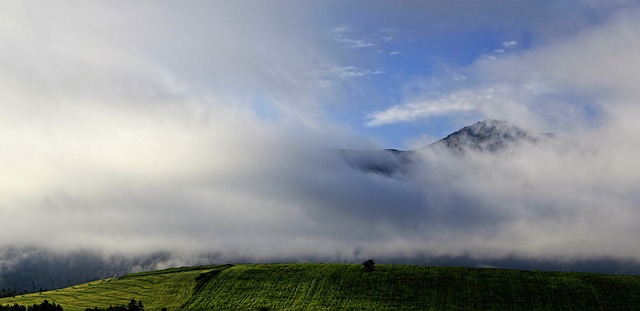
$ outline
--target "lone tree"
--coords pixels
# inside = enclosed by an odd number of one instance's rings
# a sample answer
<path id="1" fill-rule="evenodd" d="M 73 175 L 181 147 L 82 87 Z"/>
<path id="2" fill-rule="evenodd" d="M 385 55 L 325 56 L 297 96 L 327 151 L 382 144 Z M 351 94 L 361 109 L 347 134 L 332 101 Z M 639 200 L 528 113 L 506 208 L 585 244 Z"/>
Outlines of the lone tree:
<path id="1" fill-rule="evenodd" d="M 373 272 L 375 269 L 375 261 L 371 259 L 367 260 L 368 261 L 363 262 L 364 270 L 366 272 Z"/>

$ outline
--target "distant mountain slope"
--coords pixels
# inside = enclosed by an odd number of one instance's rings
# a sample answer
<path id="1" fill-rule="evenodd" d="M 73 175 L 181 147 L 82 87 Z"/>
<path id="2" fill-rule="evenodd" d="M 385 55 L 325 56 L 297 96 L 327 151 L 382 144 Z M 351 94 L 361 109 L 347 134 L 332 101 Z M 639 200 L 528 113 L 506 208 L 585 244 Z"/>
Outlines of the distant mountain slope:
<path id="1" fill-rule="evenodd" d="M 147 272 L 93 282 L 59 290 L 10 298 L 0 299 L 0 305 L 17 303 L 25 305 L 40 303 L 45 299 L 59 304 L 67 311 L 83 311 L 86 307 L 126 304 L 130 298 L 143 301 L 146 311 L 158 311 L 165 307 L 170 310 L 401 310 L 635 310 L 640 296 L 640 276 L 611 275 L 579 273 L 509 270 L 480 268 L 418 266 L 378 264 L 373 272 L 364 272 L 360 264 L 242 264 L 234 265 L 191 267 Z"/>
<path id="2" fill-rule="evenodd" d="M 170 259 L 170 253 L 161 252 L 140 256 L 131 256 L 127 257 L 118 255 L 106 256 L 99 252 L 81 249 L 67 252 L 57 252 L 44 248 L 24 246 L 6 246 L 0 249 L 0 288 L 15 290 L 19 293 L 24 293 L 42 289 L 47 290 L 60 288 L 96 280 L 118 276 L 130 273 L 134 271 L 151 270 L 159 266 L 167 266 L 163 264 Z"/>
<path id="3" fill-rule="evenodd" d="M 402 151 L 394 149 L 376 150 L 371 151 L 351 150 L 341 149 L 343 150 L 337 150 L 338 155 L 351 167 L 360 171 L 389 176 L 393 176 L 399 174 L 401 169 L 414 162 L 415 151 Z"/>
<path id="4" fill-rule="evenodd" d="M 440 149 L 457 154 L 463 154 L 468 151 L 491 152 L 499 152 L 523 142 L 535 143 L 556 138 L 554 134 L 546 133 L 533 133 L 501 120 L 484 120 L 463 128 L 419 150 L 409 150 L 405 151 L 393 149 L 366 151 L 338 149 L 338 155 L 351 167 L 359 171 L 392 177 L 396 177 L 411 169 L 411 165 L 420 161 L 419 153 L 424 151 Z"/>

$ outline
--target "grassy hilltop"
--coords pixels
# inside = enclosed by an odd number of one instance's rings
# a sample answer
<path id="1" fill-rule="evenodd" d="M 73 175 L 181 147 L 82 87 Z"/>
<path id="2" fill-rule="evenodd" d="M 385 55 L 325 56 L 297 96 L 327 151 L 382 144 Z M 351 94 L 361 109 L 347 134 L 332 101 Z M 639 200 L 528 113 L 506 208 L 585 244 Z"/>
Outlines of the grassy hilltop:
<path id="1" fill-rule="evenodd" d="M 179 268 L 133 274 L 121 277 L 97 281 L 54 291 L 0 299 L 0 305 L 17 303 L 27 305 L 41 302 L 45 299 L 60 304 L 67 311 L 81 311 L 89 307 L 125 304 L 131 299 L 142 300 L 147 311 L 161 310 L 164 306 L 169 310 L 635 310 L 640 308 L 640 276 L 633 276 L 469 268 L 390 265 L 377 265 L 374 272 L 364 272 L 361 265 L 337 264 L 241 264 Z"/>

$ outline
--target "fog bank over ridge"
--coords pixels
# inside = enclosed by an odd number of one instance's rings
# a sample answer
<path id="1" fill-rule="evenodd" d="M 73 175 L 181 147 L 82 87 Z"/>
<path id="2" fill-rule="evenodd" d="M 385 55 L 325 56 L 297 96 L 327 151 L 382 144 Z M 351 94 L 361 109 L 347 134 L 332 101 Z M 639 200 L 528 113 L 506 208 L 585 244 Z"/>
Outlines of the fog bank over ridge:
<path id="1" fill-rule="evenodd" d="M 62 250 L 85 248 L 141 256 L 160 250 L 178 262 L 203 257 L 219 261 L 271 261 L 286 258 L 302 258 L 312 261 L 359 261 L 362 257 L 395 258 L 416 261 L 442 257 L 466 257 L 478 262 L 499 261 L 504 258 L 566 262 L 606 258 L 626 260 L 639 258 L 633 237 L 636 230 L 629 216 L 634 214 L 634 189 L 621 187 L 598 175 L 611 166 L 606 150 L 547 134 L 537 134 L 502 121 L 487 120 L 464 128 L 424 148 L 411 151 L 366 151 L 363 164 L 358 152 L 346 159 L 338 152 L 285 145 L 276 141 L 251 152 L 260 158 L 260 165 L 226 167 L 226 177 L 208 178 L 194 185 L 194 180 L 176 184 L 169 190 L 160 179 L 144 184 L 129 183 L 127 188 L 115 188 L 119 193 L 118 200 L 98 200 L 113 207 L 107 210 L 86 204 L 72 193 L 56 198 L 60 209 L 78 208 L 77 212 L 87 216 L 80 221 L 57 214 L 44 214 L 47 224 L 65 224 L 55 228 L 32 219 L 33 227 L 26 227 L 13 239 L 31 245 Z M 369 160 L 382 154 L 392 163 L 397 166 L 390 171 L 371 169 Z M 155 195 L 145 198 L 140 195 L 150 191 Z"/>

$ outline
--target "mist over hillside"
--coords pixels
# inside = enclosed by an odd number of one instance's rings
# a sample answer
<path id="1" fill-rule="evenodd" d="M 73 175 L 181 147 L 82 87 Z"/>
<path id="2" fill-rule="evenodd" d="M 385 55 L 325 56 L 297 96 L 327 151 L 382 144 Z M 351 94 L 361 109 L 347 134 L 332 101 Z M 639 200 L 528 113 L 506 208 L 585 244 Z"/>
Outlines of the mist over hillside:
<path id="1" fill-rule="evenodd" d="M 82 250 L 59 252 L 45 248 L 31 247 L 9 247 L 0 252 L 0 287 L 29 291 L 59 287 L 138 271 L 199 264 L 239 262 L 342 262 L 355 263 L 373 256 L 380 262 L 405 264 L 486 267 L 636 274 L 640 273 L 640 264 L 632 258 L 621 258 L 598 252 L 584 258 L 544 256 L 544 249 L 535 249 L 535 244 L 525 244 L 519 249 L 510 243 L 511 236 L 496 235 L 498 229 L 505 230 L 514 217 L 525 215 L 529 226 L 536 226 L 541 221 L 553 222 L 562 221 L 562 213 L 568 212 L 557 208 L 550 210 L 547 184 L 553 185 L 556 172 L 536 182 L 528 169 L 523 171 L 522 163 L 546 165 L 545 160 L 550 156 L 589 156 L 590 152 L 574 141 L 548 133 L 537 133 L 520 128 L 505 121 L 485 120 L 472 124 L 422 148 L 404 151 L 392 149 L 367 151 L 342 149 L 329 152 L 318 150 L 320 154 L 328 155 L 345 164 L 359 180 L 365 180 L 379 190 L 366 190 L 355 204 L 359 205 L 363 202 L 377 202 L 335 212 L 351 220 L 353 225 L 359 225 L 357 218 L 366 217 L 381 226 L 397 225 L 400 231 L 415 238 L 414 244 L 396 244 L 394 231 L 380 231 L 380 227 L 360 227 L 356 235 L 372 234 L 382 241 L 365 238 L 345 255 L 339 249 L 321 248 L 314 252 L 272 254 L 268 256 L 256 256 L 253 252 L 239 253 L 212 252 L 184 253 L 167 251 L 134 255 L 105 253 L 100 251 Z M 455 241 L 469 251 L 463 252 L 457 251 L 457 246 L 439 235 L 473 231 L 480 235 Z M 328 193 L 325 188 L 322 200 L 340 202 L 342 193 Z M 400 193 L 393 200 L 381 199 L 380 195 L 390 190 Z M 498 256 L 490 256 L 487 251 L 504 249 Z M 581 238 L 567 240 L 567 247 Z M 546 238 L 546 233 L 531 238 Z M 555 254 L 571 253 L 557 251 Z M 569 209 L 577 206 L 564 206 Z"/>

